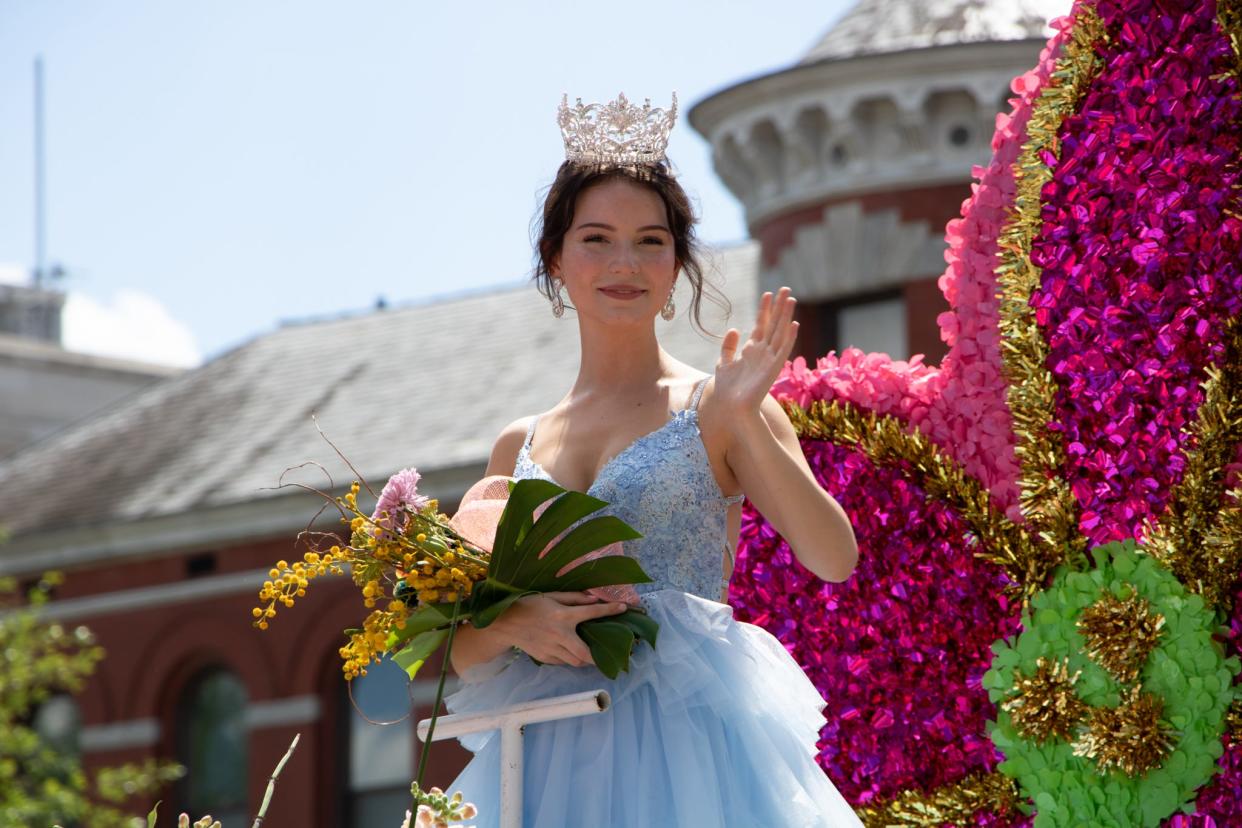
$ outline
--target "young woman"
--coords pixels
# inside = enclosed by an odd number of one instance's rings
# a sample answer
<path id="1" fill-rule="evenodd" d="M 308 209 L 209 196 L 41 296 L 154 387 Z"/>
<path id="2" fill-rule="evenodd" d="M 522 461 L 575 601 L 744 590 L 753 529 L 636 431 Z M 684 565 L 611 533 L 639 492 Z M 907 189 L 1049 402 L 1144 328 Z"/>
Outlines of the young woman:
<path id="1" fill-rule="evenodd" d="M 465 625 L 457 634 L 452 663 L 465 684 L 445 702 L 452 712 L 475 712 L 597 688 L 609 690 L 613 705 L 601 714 L 529 726 L 525 731 L 524 826 L 855 826 L 858 820 L 814 759 L 825 702 L 779 641 L 761 628 L 734 620 L 725 599 L 744 493 L 789 543 L 801 563 L 824 580 L 844 581 L 854 568 L 858 551 L 846 515 L 814 479 L 786 414 L 768 392 L 790 353 L 797 331 L 789 290 L 764 294 L 753 330 L 739 352 L 739 330 L 727 331 L 713 376 L 702 374 L 663 351 L 657 339 L 655 317 L 673 318 L 673 289 L 680 274 L 690 281 L 696 323 L 704 284 L 693 237 L 694 217 L 685 193 L 670 173 L 662 151 L 676 111 L 635 139 L 634 123 L 653 114 L 628 105 L 623 96 L 587 127 L 594 106 L 560 109 L 568 156 L 545 200 L 535 276 L 559 317 L 567 300 L 577 312 L 581 349 L 579 374 L 566 396 L 546 413 L 513 421 L 497 438 L 486 474 L 539 477 L 610 502 L 599 514 L 614 513 L 644 535 L 624 546 L 654 581 L 636 586 L 644 609 L 660 624 L 657 647 L 637 646 L 628 669 L 611 682 L 596 669 L 575 625 L 625 609 L 582 592 L 525 597 L 483 631 Z M 494 732 L 462 740 L 476 755 L 449 790 L 461 789 L 480 809 L 479 828 L 499 820 L 499 739 Z"/>

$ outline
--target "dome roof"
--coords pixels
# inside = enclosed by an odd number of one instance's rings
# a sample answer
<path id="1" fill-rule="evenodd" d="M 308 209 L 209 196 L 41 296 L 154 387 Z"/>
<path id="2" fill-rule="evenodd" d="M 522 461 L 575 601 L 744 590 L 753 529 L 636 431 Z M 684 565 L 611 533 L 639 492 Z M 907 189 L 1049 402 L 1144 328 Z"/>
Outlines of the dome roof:
<path id="1" fill-rule="evenodd" d="M 822 37 L 797 63 L 804 64 L 825 60 L 972 42 L 1047 38 L 1052 32 L 1046 21 L 1069 12 L 1072 0 L 861 0 Z"/>

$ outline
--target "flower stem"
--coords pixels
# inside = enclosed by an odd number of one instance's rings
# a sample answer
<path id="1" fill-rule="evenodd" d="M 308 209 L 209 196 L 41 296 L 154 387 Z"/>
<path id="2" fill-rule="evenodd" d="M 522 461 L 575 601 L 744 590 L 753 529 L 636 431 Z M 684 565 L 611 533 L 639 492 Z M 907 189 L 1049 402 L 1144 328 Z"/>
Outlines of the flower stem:
<path id="1" fill-rule="evenodd" d="M 287 751 L 275 768 L 269 780 L 261 806 L 251 828 L 260 828 L 274 792 L 276 782 L 286 763 L 292 755 L 300 739 L 300 732 L 293 739 Z"/>
<path id="2" fill-rule="evenodd" d="M 435 724 L 438 718 L 449 665 L 452 645 L 460 614 L 461 596 L 459 595 L 455 601 L 453 613 L 445 648 L 436 695 L 426 737 L 422 746 L 417 776 L 415 782 L 421 791 L 426 766 L 433 740 Z"/>

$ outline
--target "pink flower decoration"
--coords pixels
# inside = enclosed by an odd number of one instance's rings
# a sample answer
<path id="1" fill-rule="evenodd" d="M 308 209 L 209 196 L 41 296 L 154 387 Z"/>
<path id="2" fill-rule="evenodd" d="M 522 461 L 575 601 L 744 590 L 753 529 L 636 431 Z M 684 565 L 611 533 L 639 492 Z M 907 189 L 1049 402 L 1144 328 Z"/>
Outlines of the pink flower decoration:
<path id="1" fill-rule="evenodd" d="M 417 490 L 420 474 L 412 467 L 400 471 L 390 477 L 382 490 L 372 517 L 373 521 L 389 530 L 403 531 L 406 517 L 400 512 L 401 506 L 416 512 L 429 504 L 430 498 L 419 494 Z"/>

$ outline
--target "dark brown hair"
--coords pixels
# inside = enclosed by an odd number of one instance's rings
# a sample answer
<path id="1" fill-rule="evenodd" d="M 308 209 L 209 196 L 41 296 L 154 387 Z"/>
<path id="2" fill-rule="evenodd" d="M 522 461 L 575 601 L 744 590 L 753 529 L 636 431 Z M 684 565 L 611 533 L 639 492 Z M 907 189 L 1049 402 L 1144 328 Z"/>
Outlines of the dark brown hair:
<path id="1" fill-rule="evenodd" d="M 713 296 L 712 300 L 728 312 L 732 309 L 728 299 L 705 280 L 700 260 L 701 250 L 693 231 L 697 220 L 687 195 L 664 160 L 657 164 L 619 165 L 585 165 L 565 160 L 547 191 L 538 224 L 533 279 L 537 282 L 540 293 L 551 300 L 553 293 L 550 265 L 560 255 L 565 236 L 572 226 L 578 197 L 589 188 L 617 178 L 633 181 L 654 191 L 665 204 L 669 226 L 674 240 L 674 252 L 677 265 L 692 285 L 691 316 L 694 324 L 708 336 L 719 339 L 720 335 L 705 331 L 701 321 L 701 302 L 705 289 L 721 297 L 723 303 Z"/>

